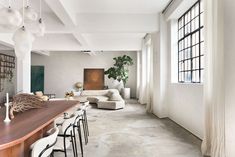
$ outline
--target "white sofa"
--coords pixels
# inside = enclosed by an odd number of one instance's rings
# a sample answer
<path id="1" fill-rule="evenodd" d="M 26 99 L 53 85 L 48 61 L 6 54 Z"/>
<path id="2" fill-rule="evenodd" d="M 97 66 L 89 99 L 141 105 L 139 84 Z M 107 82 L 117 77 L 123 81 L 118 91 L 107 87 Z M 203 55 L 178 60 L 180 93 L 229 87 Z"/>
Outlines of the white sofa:
<path id="1" fill-rule="evenodd" d="M 109 109 L 120 109 L 125 107 L 125 102 L 120 95 L 119 91 L 116 89 L 108 89 L 106 90 L 86 90 L 82 91 L 81 95 L 78 97 L 75 98 L 81 100 L 79 101 L 83 101 L 87 100 L 91 103 L 96 103 L 98 108 Z"/>

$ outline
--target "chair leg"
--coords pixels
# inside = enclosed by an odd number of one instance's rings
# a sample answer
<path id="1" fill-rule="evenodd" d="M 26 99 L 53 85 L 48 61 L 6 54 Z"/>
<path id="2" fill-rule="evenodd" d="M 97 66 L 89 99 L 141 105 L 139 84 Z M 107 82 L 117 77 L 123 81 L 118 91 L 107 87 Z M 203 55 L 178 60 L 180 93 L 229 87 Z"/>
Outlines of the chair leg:
<path id="1" fill-rule="evenodd" d="M 83 117 L 84 120 L 86 133 L 86 145 L 88 142 L 88 138 L 89 134 L 88 123 L 87 119 L 86 110 L 84 110 L 84 117 L 83 115 L 84 119 Z"/>
<path id="2" fill-rule="evenodd" d="M 64 151 L 65 157 L 67 157 L 66 144 L 66 138 L 65 140 L 66 137 L 64 135 Z"/>
<path id="3" fill-rule="evenodd" d="M 51 152 L 50 157 L 54 157 L 54 151 L 52 151 L 52 154 Z"/>
<path id="4" fill-rule="evenodd" d="M 78 129 L 79 140 L 80 142 L 81 153 L 82 157 L 83 157 L 83 146 L 81 132 L 81 128 L 79 124 L 77 129 Z"/>
<path id="5" fill-rule="evenodd" d="M 86 111 L 85 109 L 84 113 L 86 125 L 87 131 L 88 137 L 89 135 L 89 130 L 87 117 Z"/>
<path id="6" fill-rule="evenodd" d="M 73 131 L 74 137 L 73 135 L 74 140 L 75 150 L 76 156 L 78 156 L 77 147 L 76 136 L 75 131 L 75 127 L 73 127 Z"/>
<path id="7" fill-rule="evenodd" d="M 72 150 L 73 150 L 74 157 L 76 157 L 75 148 L 73 136 L 72 132 L 71 130 L 70 134 L 72 146 Z"/>
<path id="8" fill-rule="evenodd" d="M 85 120 L 84 116 L 83 115 L 81 122 L 82 120 L 83 130 L 84 134 L 85 144 L 89 143 L 88 142 L 88 136 L 86 127 Z"/>
<path id="9" fill-rule="evenodd" d="M 86 133 L 84 129 L 85 126 L 84 126 L 84 123 L 83 123 L 83 116 L 82 119 L 79 120 L 79 124 L 82 124 L 82 127 L 83 127 L 83 134 L 84 134 L 85 145 L 86 144 Z M 79 126 L 80 126 L 80 125 Z M 80 127 L 81 128 L 81 127 Z"/>

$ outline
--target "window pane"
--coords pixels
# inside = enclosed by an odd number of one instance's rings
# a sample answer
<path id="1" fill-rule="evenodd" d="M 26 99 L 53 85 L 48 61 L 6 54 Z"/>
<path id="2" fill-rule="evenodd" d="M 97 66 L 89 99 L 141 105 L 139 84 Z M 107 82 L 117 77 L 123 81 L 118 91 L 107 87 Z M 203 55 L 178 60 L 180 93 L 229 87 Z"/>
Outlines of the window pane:
<path id="1" fill-rule="evenodd" d="M 204 0 L 200 1 L 200 6 L 201 14 L 204 10 L 204 1 L 202 1 Z"/>
<path id="2" fill-rule="evenodd" d="M 199 55 L 199 45 L 196 45 L 195 48 L 195 57 L 198 57 Z"/>
<path id="3" fill-rule="evenodd" d="M 201 82 L 205 81 L 204 80 L 204 72 L 205 71 L 201 70 Z"/>
<path id="4" fill-rule="evenodd" d="M 204 57 L 205 56 L 201 56 L 201 61 L 200 59 L 201 67 L 202 68 L 206 67 L 203 65 L 205 65 L 204 58 Z"/>
<path id="5" fill-rule="evenodd" d="M 200 32 L 201 41 L 204 41 L 204 28 L 202 28 Z"/>
<path id="6" fill-rule="evenodd" d="M 199 28 L 199 16 L 198 16 L 194 19 L 195 25 L 195 30 Z"/>
<path id="7" fill-rule="evenodd" d="M 204 42 L 202 42 L 200 46 L 201 46 L 201 49 L 200 52 L 202 56 L 204 53 Z"/>
<path id="8" fill-rule="evenodd" d="M 195 14 L 196 16 L 199 15 L 199 4 L 197 3 L 195 7 Z"/>
<path id="9" fill-rule="evenodd" d="M 193 46 L 192 49 L 192 56 L 193 58 L 196 57 L 196 46 Z"/>
<path id="10" fill-rule="evenodd" d="M 196 68 L 196 59 L 195 58 L 192 60 L 193 64 L 193 70 L 197 69 Z"/>
<path id="11" fill-rule="evenodd" d="M 199 75 L 199 70 L 198 70 L 194 73 L 196 73 L 195 76 L 196 80 L 195 78 L 195 82 L 200 82 Z"/>

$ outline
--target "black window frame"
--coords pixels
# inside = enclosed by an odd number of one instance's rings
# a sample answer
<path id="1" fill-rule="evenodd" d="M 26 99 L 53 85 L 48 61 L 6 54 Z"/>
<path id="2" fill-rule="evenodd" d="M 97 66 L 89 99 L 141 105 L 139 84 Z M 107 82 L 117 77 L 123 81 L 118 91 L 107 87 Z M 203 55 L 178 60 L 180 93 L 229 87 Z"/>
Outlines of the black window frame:
<path id="1" fill-rule="evenodd" d="M 203 61 L 204 55 L 204 47 L 203 49 L 204 42 L 202 39 L 203 28 L 204 28 L 203 24 L 201 20 L 202 20 L 203 13 L 201 3 L 202 0 L 198 0 L 195 4 L 184 13 L 178 20 L 178 83 L 202 83 L 203 81 L 203 77 L 204 65 Z M 195 30 L 195 28 L 198 23 L 198 26 Z M 192 27 L 193 24 L 194 30 Z M 192 12 L 194 12 L 193 16 Z M 198 39 L 198 42 L 196 42 L 197 40 Z M 197 10 L 196 9 L 198 9 L 198 13 Z M 198 14 L 196 15 L 197 12 Z M 198 38 L 197 37 L 198 34 Z"/>

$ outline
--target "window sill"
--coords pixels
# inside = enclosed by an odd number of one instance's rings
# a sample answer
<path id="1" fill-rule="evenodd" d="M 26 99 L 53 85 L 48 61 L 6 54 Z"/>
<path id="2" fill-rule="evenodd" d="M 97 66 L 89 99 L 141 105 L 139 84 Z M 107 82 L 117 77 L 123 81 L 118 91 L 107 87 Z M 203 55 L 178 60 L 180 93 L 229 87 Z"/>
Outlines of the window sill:
<path id="1" fill-rule="evenodd" d="M 175 82 L 171 82 L 172 85 L 183 85 L 181 86 L 186 85 L 195 86 L 193 85 L 199 86 L 203 86 L 205 84 L 203 83 L 181 83 Z"/>

